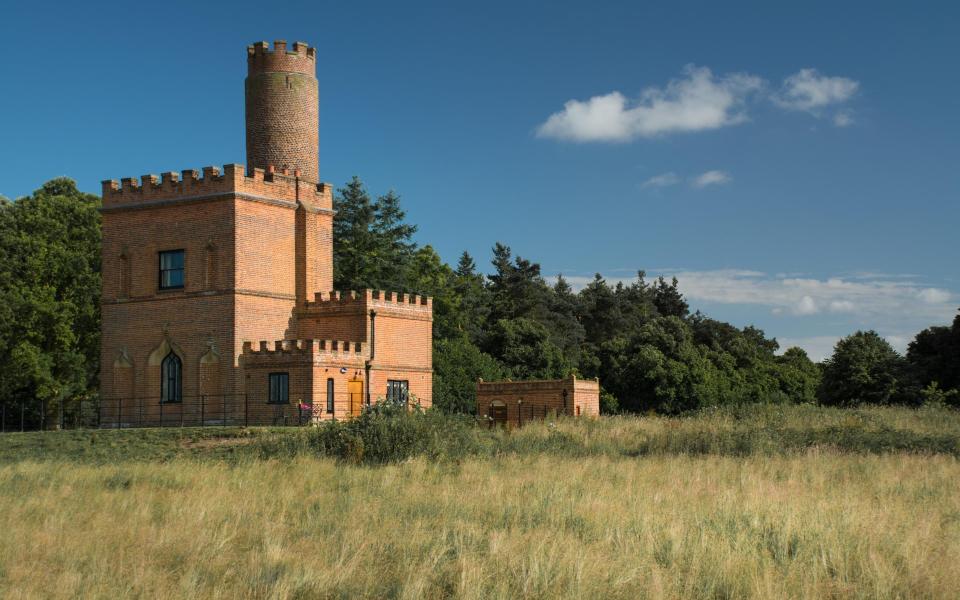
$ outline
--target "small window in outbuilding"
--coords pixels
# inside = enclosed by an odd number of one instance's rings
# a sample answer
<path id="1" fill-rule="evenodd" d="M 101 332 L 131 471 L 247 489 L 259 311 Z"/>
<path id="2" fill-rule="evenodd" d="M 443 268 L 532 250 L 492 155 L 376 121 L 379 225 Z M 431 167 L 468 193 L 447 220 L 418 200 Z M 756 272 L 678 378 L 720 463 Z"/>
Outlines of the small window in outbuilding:
<path id="1" fill-rule="evenodd" d="M 326 405 L 326 412 L 330 414 L 334 412 L 334 378 L 327 378 L 327 387 L 326 394 L 327 392 Z"/>

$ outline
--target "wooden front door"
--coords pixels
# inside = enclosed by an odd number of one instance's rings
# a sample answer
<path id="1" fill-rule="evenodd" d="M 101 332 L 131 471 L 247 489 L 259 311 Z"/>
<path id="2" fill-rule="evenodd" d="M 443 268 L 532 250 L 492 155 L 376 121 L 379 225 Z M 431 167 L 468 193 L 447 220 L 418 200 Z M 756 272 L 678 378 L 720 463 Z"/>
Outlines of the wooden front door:
<path id="1" fill-rule="evenodd" d="M 350 416 L 357 416 L 361 414 L 363 405 L 363 380 L 358 379 L 348 380 L 348 384 L 347 388 L 349 397 Z"/>

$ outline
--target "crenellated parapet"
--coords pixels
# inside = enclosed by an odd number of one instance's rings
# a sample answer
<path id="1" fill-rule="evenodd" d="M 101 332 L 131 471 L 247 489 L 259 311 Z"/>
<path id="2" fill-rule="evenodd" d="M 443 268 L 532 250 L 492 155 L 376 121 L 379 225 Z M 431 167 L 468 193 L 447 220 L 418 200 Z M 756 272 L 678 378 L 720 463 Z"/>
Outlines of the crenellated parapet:
<path id="1" fill-rule="evenodd" d="M 288 51 L 286 40 L 275 40 L 272 50 L 267 42 L 261 41 L 248 46 L 248 75 L 254 75 L 269 72 L 291 72 L 314 76 L 316 72 L 316 49 L 303 42 L 294 42 Z"/>
<path id="2" fill-rule="evenodd" d="M 124 178 L 120 180 L 105 180 L 101 183 L 104 208 L 144 205 L 154 202 L 207 199 L 228 194 L 235 194 L 251 199 L 261 199 L 293 203 L 299 202 L 311 208 L 332 210 L 332 185 L 325 183 L 313 183 L 300 178 L 299 172 L 282 169 L 254 169 L 248 173 L 242 164 L 227 164 L 221 169 L 214 166 L 203 167 L 202 172 L 190 168 L 181 172 L 165 172 L 160 175 L 148 174 L 139 178 Z"/>
<path id="3" fill-rule="evenodd" d="M 244 342 L 242 354 L 245 364 L 252 365 L 289 361 L 321 363 L 325 362 L 362 361 L 368 356 L 368 349 L 365 343 L 353 341 L 323 340 L 280 340 L 272 342 L 260 341 L 256 347 L 249 341 Z"/>
<path id="4" fill-rule="evenodd" d="M 346 309 L 355 309 L 359 312 L 363 312 L 380 309 L 406 311 L 428 314 L 432 314 L 432 297 L 406 293 L 366 289 L 360 292 L 348 291 L 315 292 L 313 301 L 306 302 L 305 311 L 313 313 L 320 313 L 328 311 L 342 311 Z"/>

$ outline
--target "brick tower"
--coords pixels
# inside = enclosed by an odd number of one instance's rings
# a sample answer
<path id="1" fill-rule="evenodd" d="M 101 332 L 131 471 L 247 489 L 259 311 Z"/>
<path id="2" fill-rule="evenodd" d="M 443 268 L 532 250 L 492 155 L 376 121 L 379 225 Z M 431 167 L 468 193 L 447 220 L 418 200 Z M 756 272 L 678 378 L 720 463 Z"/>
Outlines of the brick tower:
<path id="1" fill-rule="evenodd" d="M 276 41 L 272 49 L 262 41 L 247 48 L 246 115 L 248 164 L 181 171 L 103 181 L 102 246 L 101 424 L 114 427 L 216 424 L 272 424 L 351 417 L 360 413 L 368 402 L 382 397 L 405 402 L 414 396 L 426 407 L 432 403 L 432 299 L 377 290 L 333 292 L 333 187 L 318 181 L 318 97 L 314 49 L 298 41 L 289 52 L 284 41 Z"/>
<path id="2" fill-rule="evenodd" d="M 318 166 L 318 84 L 316 77 L 316 50 L 302 42 L 294 42 L 292 51 L 287 51 L 285 41 L 277 40 L 272 51 L 266 42 L 259 42 L 248 47 L 248 75 L 245 82 L 247 168 L 285 168 L 293 172 L 299 170 L 302 178 L 315 183 L 319 181 Z"/>

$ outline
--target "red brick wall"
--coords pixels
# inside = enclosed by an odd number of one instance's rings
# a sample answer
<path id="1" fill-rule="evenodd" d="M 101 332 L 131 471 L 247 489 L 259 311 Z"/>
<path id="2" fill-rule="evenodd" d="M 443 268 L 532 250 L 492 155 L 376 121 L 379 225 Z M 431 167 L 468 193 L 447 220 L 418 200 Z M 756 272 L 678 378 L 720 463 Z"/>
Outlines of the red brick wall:
<path id="1" fill-rule="evenodd" d="M 107 206 L 103 212 L 103 268 L 101 366 L 101 394 L 108 406 L 122 395 L 128 404 L 136 404 L 139 416 L 141 401 L 156 403 L 160 396 L 159 365 L 148 365 L 149 355 L 167 340 L 183 361 L 183 396 L 194 397 L 208 391 L 200 387 L 199 361 L 209 350 L 209 341 L 225 359 L 206 367 L 209 376 L 215 371 L 220 382 L 230 382 L 230 352 L 234 345 L 232 285 L 234 224 L 233 200 L 226 198 L 176 204 L 131 202 L 126 209 L 121 206 Z M 185 283 L 183 290 L 159 290 L 159 251 L 184 249 Z M 124 350 L 132 364 L 129 375 L 114 372 L 117 359 Z M 219 276 L 211 278 L 206 271 L 211 261 L 218 268 Z M 232 393 L 228 385 L 220 393 Z"/>
<path id="2" fill-rule="evenodd" d="M 264 43 L 248 47 L 248 76 L 245 82 L 247 165 L 258 168 L 283 167 L 301 171 L 302 177 L 312 182 L 319 182 L 318 163 L 318 83 L 315 77 L 315 51 L 304 44 L 294 44 L 294 50 L 288 54 L 285 41 L 276 41 L 272 52 Z"/>
<path id="3" fill-rule="evenodd" d="M 312 342 L 313 351 L 307 350 L 307 342 L 300 342 L 298 350 L 293 350 L 295 343 L 289 342 L 282 345 L 289 350 L 275 351 L 275 344 L 268 345 L 267 349 L 252 348 L 244 354 L 243 360 L 250 414 L 257 415 L 256 423 L 272 420 L 279 410 L 276 406 L 268 404 L 269 373 L 286 372 L 290 378 L 288 415 L 296 414 L 297 404 L 301 401 L 313 402 L 313 419 L 319 420 L 348 418 L 350 409 L 347 382 L 351 379 L 363 379 L 365 355 L 352 345 L 348 349 L 339 344 L 335 352 L 328 348 L 321 350 L 317 342 Z M 329 378 L 334 379 L 334 413 L 326 412 L 327 382 Z"/>
<path id="4" fill-rule="evenodd" d="M 411 403 L 415 398 L 423 409 L 432 407 L 432 372 L 429 368 L 419 369 L 402 369 L 372 368 L 370 372 L 370 393 L 371 403 L 386 399 L 387 393 L 387 380 L 408 380 Z"/>
<path id="5" fill-rule="evenodd" d="M 481 417 L 489 417 L 492 402 L 501 402 L 507 407 L 507 424 L 516 426 L 531 418 L 539 419 L 551 414 L 559 414 L 587 416 L 599 416 L 599 383 L 595 380 L 581 380 L 571 377 L 562 380 L 477 382 L 477 414 Z"/>

